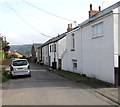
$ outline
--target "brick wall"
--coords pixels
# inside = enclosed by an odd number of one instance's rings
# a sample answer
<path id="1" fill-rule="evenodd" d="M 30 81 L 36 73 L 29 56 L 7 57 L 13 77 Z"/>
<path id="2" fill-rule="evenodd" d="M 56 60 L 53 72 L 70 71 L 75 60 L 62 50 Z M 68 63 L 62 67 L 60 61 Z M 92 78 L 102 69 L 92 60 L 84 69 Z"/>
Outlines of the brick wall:
<path id="1" fill-rule="evenodd" d="M 10 59 L 6 59 L 2 60 L 2 65 L 10 65 L 12 60 Z"/>

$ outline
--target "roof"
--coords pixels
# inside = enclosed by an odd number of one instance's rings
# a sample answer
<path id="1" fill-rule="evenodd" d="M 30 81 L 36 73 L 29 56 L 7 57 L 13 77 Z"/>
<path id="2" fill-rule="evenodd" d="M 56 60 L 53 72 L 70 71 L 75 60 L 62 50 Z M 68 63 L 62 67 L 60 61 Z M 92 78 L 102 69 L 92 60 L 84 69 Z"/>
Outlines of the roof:
<path id="1" fill-rule="evenodd" d="M 36 51 L 38 47 L 42 46 L 42 43 L 33 43 L 34 50 Z"/>
<path id="2" fill-rule="evenodd" d="M 41 46 L 42 47 L 43 47 L 51 43 L 56 42 L 61 39 L 65 37 L 67 33 L 79 27 L 78 25 L 77 27 L 76 27 L 71 30 L 61 34 L 62 35 L 59 35 L 51 39 L 50 39 Z"/>
<path id="3" fill-rule="evenodd" d="M 58 36 L 51 39 L 44 43 L 41 47 L 43 47 L 49 44 L 57 41 L 61 39 L 66 36 L 67 33 L 72 31 L 90 22 L 110 12 L 111 12 L 116 8 L 120 6 L 120 1 L 116 3 L 109 7 L 94 15 L 82 23 L 81 24 L 77 24 L 79 25 L 77 26 L 71 30 L 64 33 Z"/>
<path id="4" fill-rule="evenodd" d="M 116 8 L 120 6 L 120 1 L 116 3 L 107 8 L 96 14 L 91 17 L 85 21 L 83 23 L 79 24 L 79 28 L 80 27 L 98 18 L 106 14 L 111 12 Z"/>
<path id="5" fill-rule="evenodd" d="M 21 52 L 15 51 L 14 50 L 13 54 L 17 53 L 21 55 L 24 55 L 20 53 Z"/>
<path id="6" fill-rule="evenodd" d="M 24 60 L 28 60 L 26 59 L 22 59 L 16 58 L 11 61 L 13 61 Z"/>

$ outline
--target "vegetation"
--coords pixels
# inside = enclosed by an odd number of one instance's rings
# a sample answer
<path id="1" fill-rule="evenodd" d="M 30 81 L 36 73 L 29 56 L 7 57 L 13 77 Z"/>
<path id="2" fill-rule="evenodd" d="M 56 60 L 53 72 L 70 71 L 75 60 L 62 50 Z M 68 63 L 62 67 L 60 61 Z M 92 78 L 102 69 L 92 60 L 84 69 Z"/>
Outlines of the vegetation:
<path id="1" fill-rule="evenodd" d="M 0 84 L 2 82 L 6 82 L 8 80 L 9 76 L 8 75 L 8 71 L 4 68 L 6 67 L 0 67 Z"/>
<path id="2" fill-rule="evenodd" d="M 17 58 L 17 55 L 13 54 L 11 55 L 10 56 L 9 54 L 8 59 L 14 58 Z"/>
<path id="3" fill-rule="evenodd" d="M 3 59 L 5 58 L 6 60 L 8 57 L 7 51 L 8 52 L 10 48 L 11 47 L 7 44 L 10 44 L 6 41 L 6 37 L 1 36 L 3 37 L 1 37 L 0 35 L 0 48 L 2 57 L 1 55 L 0 58 Z M 4 58 L 3 56 L 4 53 Z"/>
<path id="4" fill-rule="evenodd" d="M 75 73 L 63 70 L 56 70 L 56 74 L 57 73 L 61 75 L 69 78 L 73 80 L 78 83 L 79 82 L 84 82 L 89 81 L 89 83 L 93 84 L 97 84 L 102 86 L 109 87 L 109 88 L 112 87 L 116 87 L 118 86 L 107 82 L 102 81 L 95 78 L 92 78 L 88 77 L 84 74 Z"/>
<path id="5" fill-rule="evenodd" d="M 10 51 L 13 52 L 15 51 L 13 50 L 16 50 L 21 53 L 21 54 L 30 56 L 31 54 L 32 44 L 27 44 L 29 45 L 11 45 L 10 48 L 11 46 Z"/>

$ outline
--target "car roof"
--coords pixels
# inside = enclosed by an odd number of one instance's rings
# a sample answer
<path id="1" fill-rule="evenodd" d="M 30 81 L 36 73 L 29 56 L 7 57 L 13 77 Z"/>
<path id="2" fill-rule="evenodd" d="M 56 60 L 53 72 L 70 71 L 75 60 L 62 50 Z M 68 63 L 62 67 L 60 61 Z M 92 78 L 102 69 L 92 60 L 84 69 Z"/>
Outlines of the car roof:
<path id="1" fill-rule="evenodd" d="M 21 60 L 25 60 L 28 61 L 25 59 L 16 59 L 18 58 L 14 59 L 13 61 Z"/>

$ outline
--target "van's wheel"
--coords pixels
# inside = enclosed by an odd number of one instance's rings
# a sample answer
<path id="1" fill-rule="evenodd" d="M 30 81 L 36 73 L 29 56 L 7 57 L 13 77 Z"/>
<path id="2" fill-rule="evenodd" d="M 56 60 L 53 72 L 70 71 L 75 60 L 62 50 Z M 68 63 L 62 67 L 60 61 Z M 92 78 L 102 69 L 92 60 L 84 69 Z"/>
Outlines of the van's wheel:
<path id="1" fill-rule="evenodd" d="M 31 77 L 31 74 L 30 74 L 27 76 Z"/>

